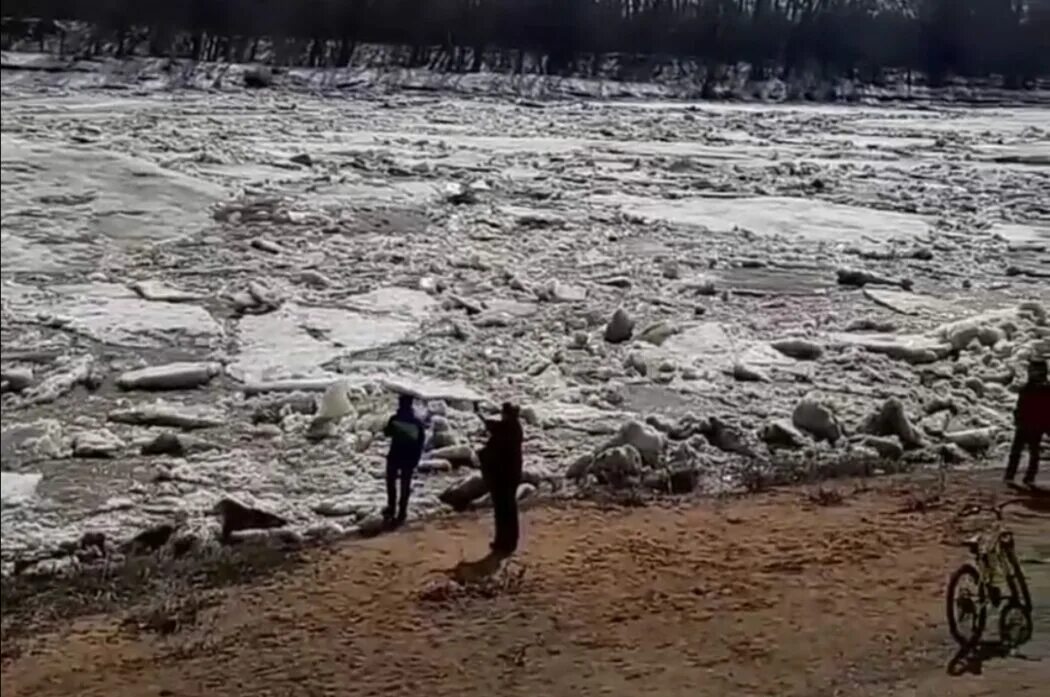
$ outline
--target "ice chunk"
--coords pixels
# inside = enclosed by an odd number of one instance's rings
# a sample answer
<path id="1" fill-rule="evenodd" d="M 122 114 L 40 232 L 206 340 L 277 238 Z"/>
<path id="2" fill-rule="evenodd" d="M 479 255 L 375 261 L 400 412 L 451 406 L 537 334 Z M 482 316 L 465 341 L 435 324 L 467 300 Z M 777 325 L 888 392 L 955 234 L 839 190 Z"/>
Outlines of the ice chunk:
<path id="1" fill-rule="evenodd" d="M 5 471 L 0 473 L 0 502 L 9 505 L 16 505 L 33 497 L 42 478 L 40 473 L 18 473 Z"/>

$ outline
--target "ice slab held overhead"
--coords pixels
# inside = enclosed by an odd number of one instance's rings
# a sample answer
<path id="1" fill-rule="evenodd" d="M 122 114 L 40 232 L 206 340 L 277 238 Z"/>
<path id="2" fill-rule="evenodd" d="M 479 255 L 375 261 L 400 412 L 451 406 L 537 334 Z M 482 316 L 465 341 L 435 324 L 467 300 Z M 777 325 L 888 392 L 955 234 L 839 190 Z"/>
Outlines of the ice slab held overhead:
<path id="1" fill-rule="evenodd" d="M 440 399 L 455 402 L 475 402 L 483 400 L 483 396 L 463 383 L 421 376 L 400 376 L 386 376 L 381 379 L 382 384 L 389 389 L 400 394 L 408 394 L 424 400 L 435 400 Z"/>
<path id="2" fill-rule="evenodd" d="M 601 203 L 620 205 L 627 214 L 651 220 L 661 220 L 676 224 L 702 226 L 714 230 L 728 230 L 738 227 L 763 235 L 780 235 L 808 239 L 813 241 L 846 242 L 858 240 L 863 236 L 876 238 L 917 237 L 928 233 L 928 224 L 921 216 L 832 203 L 824 201 L 789 197 L 693 198 L 659 201 L 637 197 L 611 195 L 596 197 Z"/>

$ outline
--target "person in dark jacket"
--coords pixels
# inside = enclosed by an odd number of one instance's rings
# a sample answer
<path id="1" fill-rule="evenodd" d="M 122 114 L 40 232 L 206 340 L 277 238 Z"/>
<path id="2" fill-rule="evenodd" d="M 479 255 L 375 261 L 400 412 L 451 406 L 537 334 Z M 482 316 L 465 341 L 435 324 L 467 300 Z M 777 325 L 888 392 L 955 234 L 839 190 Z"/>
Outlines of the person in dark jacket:
<path id="1" fill-rule="evenodd" d="M 395 526 L 403 524 L 406 520 L 412 477 L 422 455 L 426 438 L 425 425 L 415 414 L 413 406 L 414 400 L 411 395 L 403 394 L 399 397 L 397 412 L 389 419 L 383 434 L 391 439 L 386 466 L 387 506 L 383 512 L 384 518 Z M 398 480 L 400 480 L 400 501 L 397 495 Z"/>
<path id="2" fill-rule="evenodd" d="M 1026 485 L 1033 485 L 1039 468 L 1041 439 L 1050 432 L 1050 386 L 1047 379 L 1047 362 L 1043 360 L 1029 362 L 1028 380 L 1021 388 L 1015 412 L 1015 432 L 1005 474 L 1005 482 L 1012 482 L 1016 475 L 1022 453 L 1026 447 L 1029 452 L 1029 463 L 1023 480 Z"/>
<path id="3" fill-rule="evenodd" d="M 522 452 L 523 434 L 518 407 L 508 402 L 501 407 L 501 420 L 483 419 L 489 435 L 488 441 L 478 453 L 483 478 L 490 493 L 494 513 L 495 533 L 491 548 L 494 554 L 509 556 L 516 551 L 519 538 L 519 522 L 517 502 L 517 491 L 522 477 Z M 479 411 L 476 403 L 475 412 Z"/>

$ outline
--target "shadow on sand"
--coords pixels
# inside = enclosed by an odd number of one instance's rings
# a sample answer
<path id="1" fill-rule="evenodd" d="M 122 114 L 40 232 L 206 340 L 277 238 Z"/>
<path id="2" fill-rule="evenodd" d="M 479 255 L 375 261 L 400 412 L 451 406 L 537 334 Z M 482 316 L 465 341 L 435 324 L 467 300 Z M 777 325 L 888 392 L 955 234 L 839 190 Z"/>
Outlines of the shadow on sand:
<path id="1" fill-rule="evenodd" d="M 491 552 L 480 559 L 472 561 L 467 560 L 460 562 L 454 567 L 445 571 L 446 575 L 454 581 L 461 584 L 477 583 L 494 576 L 501 570 L 504 561 L 511 555 Z"/>
<path id="2" fill-rule="evenodd" d="M 974 645 L 964 646 L 959 649 L 948 663 L 947 672 L 950 676 L 956 677 L 966 675 L 982 675 L 986 661 L 999 659 L 1014 658 L 1025 660 L 1030 660 L 1018 650 L 1031 640 L 1031 616 L 1028 614 L 1029 630 L 1026 638 L 1019 643 L 1013 645 L 1003 641 L 982 641 Z"/>
<path id="3" fill-rule="evenodd" d="M 964 646 L 959 649 L 949 662 L 947 668 L 947 673 L 954 677 L 966 675 L 982 675 L 985 661 L 1010 657 L 1011 650 L 1001 642 L 995 641 L 983 641 L 975 646 Z"/>
<path id="4" fill-rule="evenodd" d="M 1050 514 L 1050 489 L 1036 485 L 1026 486 L 1013 483 L 1007 484 L 1011 490 L 1023 497 L 1019 502 L 1020 505 L 1034 512 Z"/>

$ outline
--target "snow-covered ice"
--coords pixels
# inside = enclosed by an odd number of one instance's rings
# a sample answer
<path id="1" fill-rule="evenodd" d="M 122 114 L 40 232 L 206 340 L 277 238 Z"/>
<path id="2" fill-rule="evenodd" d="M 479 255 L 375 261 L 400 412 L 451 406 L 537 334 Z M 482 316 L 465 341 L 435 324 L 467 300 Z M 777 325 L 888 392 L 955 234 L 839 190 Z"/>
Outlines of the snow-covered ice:
<path id="1" fill-rule="evenodd" d="M 10 472 L 4 471 L 0 473 L 0 501 L 7 505 L 19 504 L 33 497 L 43 475 Z"/>

